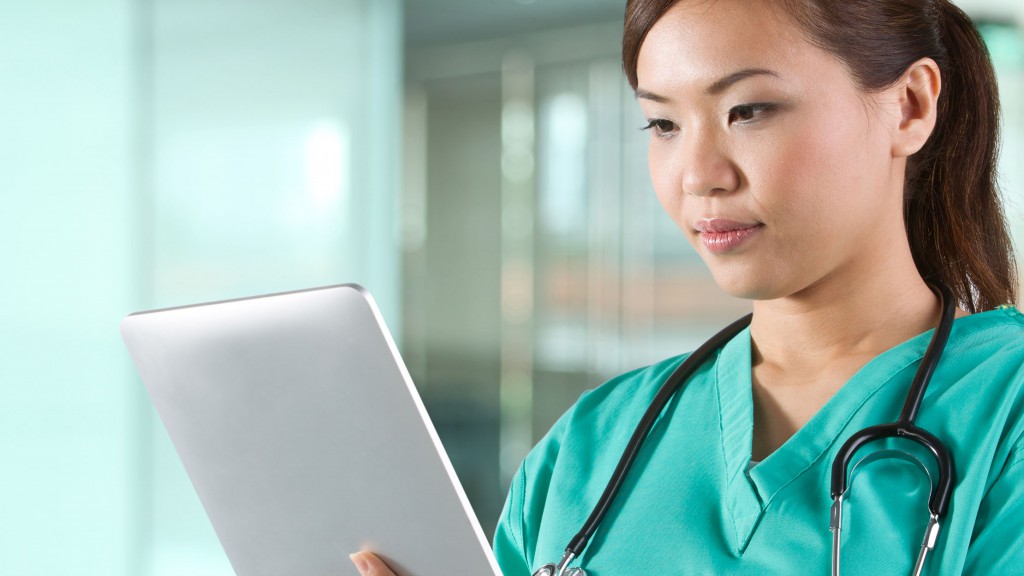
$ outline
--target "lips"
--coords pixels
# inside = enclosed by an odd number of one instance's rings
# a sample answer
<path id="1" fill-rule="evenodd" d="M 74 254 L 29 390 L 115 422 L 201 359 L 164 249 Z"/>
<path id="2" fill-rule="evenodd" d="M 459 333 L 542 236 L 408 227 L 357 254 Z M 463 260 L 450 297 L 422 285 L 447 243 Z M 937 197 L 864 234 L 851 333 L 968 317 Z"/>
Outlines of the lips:
<path id="1" fill-rule="evenodd" d="M 716 254 L 725 254 L 738 248 L 758 233 L 764 225 L 760 223 L 736 221 L 723 218 L 703 218 L 694 223 L 694 228 L 699 234 L 700 240 L 707 250 Z"/>
<path id="2" fill-rule="evenodd" d="M 721 218 L 704 218 L 697 221 L 694 225 L 694 229 L 701 233 L 709 232 L 712 233 L 722 233 L 745 229 L 754 228 L 761 224 L 754 222 L 747 223 Z"/>

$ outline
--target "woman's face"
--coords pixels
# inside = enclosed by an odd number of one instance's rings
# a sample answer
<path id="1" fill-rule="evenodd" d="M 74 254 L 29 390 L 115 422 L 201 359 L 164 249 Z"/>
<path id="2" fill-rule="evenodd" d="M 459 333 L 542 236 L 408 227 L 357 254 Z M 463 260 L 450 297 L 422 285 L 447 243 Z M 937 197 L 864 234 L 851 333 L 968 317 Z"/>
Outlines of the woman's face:
<path id="1" fill-rule="evenodd" d="M 785 14 L 764 0 L 682 1 L 667 12 L 649 32 L 639 52 L 637 97 L 650 126 L 649 160 L 651 176 L 659 200 L 708 265 L 720 287 L 732 295 L 755 299 L 771 299 L 795 295 L 824 282 L 842 283 L 870 269 L 865 267 L 902 240 L 902 181 L 905 161 L 893 155 L 893 129 L 899 124 L 883 94 L 865 94 L 856 87 L 841 62 L 808 42 Z"/>

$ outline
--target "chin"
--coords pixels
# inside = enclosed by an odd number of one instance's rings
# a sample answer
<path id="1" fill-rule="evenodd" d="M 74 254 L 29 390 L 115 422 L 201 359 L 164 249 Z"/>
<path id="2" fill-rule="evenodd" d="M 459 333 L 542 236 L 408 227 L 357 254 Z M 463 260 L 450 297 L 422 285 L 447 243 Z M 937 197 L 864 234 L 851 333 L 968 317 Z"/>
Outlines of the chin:
<path id="1" fill-rule="evenodd" d="M 784 291 L 780 285 L 757 274 L 735 270 L 728 271 L 712 269 L 712 274 L 716 283 L 722 291 L 733 297 L 749 300 L 771 300 L 781 297 Z"/>

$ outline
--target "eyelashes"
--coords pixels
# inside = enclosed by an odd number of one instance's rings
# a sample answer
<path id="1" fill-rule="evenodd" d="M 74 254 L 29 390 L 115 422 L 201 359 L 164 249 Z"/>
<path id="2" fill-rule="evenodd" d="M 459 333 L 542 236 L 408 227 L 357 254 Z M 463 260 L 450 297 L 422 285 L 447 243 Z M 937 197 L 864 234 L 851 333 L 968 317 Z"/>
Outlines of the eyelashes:
<path id="1" fill-rule="evenodd" d="M 777 110 L 778 106 L 771 103 L 753 103 L 735 106 L 729 110 L 729 124 L 740 123 L 740 124 L 753 122 L 764 116 Z"/>
<path id="2" fill-rule="evenodd" d="M 752 124 L 764 119 L 779 109 L 779 105 L 772 103 L 752 103 L 734 106 L 728 111 L 727 120 L 728 125 L 745 125 Z M 678 126 L 670 120 L 662 118 L 649 119 L 647 124 L 641 128 L 641 131 L 648 131 L 660 138 L 666 138 L 678 130 Z"/>
<path id="3" fill-rule="evenodd" d="M 663 119 L 650 119 L 648 124 L 641 128 L 642 131 L 651 131 L 655 134 L 660 136 L 661 135 L 675 130 L 675 124 L 669 120 Z"/>

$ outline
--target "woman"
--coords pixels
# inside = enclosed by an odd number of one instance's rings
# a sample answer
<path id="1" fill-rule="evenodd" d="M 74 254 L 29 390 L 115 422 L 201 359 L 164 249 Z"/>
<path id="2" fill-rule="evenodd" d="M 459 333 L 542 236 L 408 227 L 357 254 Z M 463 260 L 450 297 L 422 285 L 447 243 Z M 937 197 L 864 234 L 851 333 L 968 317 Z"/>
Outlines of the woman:
<path id="1" fill-rule="evenodd" d="M 829 474 L 832 461 L 846 438 L 859 429 L 895 420 L 940 314 L 940 302 L 925 280 L 948 285 L 960 306 L 949 340 L 916 421 L 947 444 L 955 463 L 955 492 L 934 553 L 924 566 L 927 574 L 1024 574 L 1024 316 L 1009 305 L 1017 296 L 1008 236 L 993 182 L 998 106 L 992 70 L 980 38 L 964 14 L 946 0 L 629 0 L 622 62 L 648 123 L 650 169 L 657 196 L 728 294 L 753 300 L 753 323 L 705 362 L 665 408 L 606 517 L 580 558 L 573 561 L 592 576 L 630 574 L 827 574 L 831 555 Z M 505 576 L 529 575 L 543 564 L 556 561 L 595 505 L 635 425 L 680 357 L 622 376 L 583 396 L 528 456 L 515 479 L 493 543 Z M 848 498 L 842 546 L 844 574 L 910 574 L 927 524 L 928 478 L 906 460 L 889 458 L 861 464 Z M 353 557 L 365 574 L 390 574 L 372 555 Z M 891 440 L 889 448 L 916 450 Z"/>

